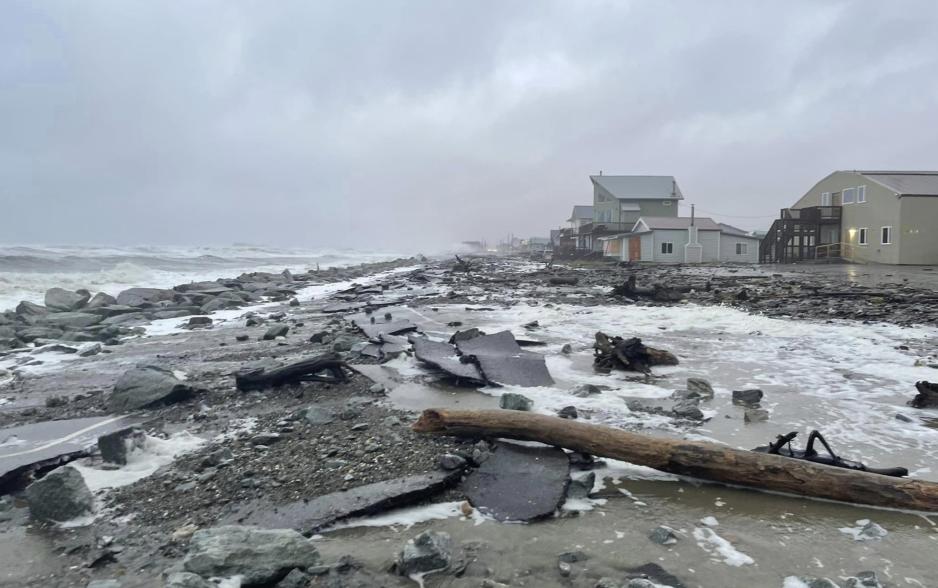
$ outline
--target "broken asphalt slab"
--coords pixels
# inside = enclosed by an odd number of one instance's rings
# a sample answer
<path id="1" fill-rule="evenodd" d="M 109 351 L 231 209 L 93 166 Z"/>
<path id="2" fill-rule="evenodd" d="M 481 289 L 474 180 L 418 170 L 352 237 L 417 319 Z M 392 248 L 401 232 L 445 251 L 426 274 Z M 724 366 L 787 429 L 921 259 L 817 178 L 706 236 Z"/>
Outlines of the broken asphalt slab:
<path id="1" fill-rule="evenodd" d="M 456 341 L 456 346 L 462 356 L 472 358 L 478 365 L 483 375 L 488 382 L 506 385 L 515 385 L 525 387 L 552 386 L 554 382 L 546 366 L 544 355 L 523 350 L 519 345 L 510 331 L 503 331 L 490 335 L 485 335 Z"/>
<path id="2" fill-rule="evenodd" d="M 364 516 L 407 505 L 437 493 L 454 484 L 461 474 L 461 470 L 434 472 L 384 481 L 289 504 L 277 506 L 261 501 L 247 504 L 228 518 L 236 519 L 228 522 L 270 529 L 294 528 L 307 536 L 340 520 L 357 516 Z"/>
<path id="3" fill-rule="evenodd" d="M 500 442 L 493 453 L 462 482 L 461 488 L 474 507 L 500 521 L 528 521 L 550 516 L 563 504 L 570 479 L 569 475 L 570 465 L 568 455 L 557 447 L 530 447 Z"/>
<path id="4" fill-rule="evenodd" d="M 485 383 L 485 378 L 475 363 L 465 363 L 461 361 L 454 346 L 445 342 L 433 341 L 423 336 L 413 336 L 409 339 L 413 345 L 416 358 L 420 361 L 442 371 L 451 376 L 468 383 L 481 385 Z"/>
<path id="5" fill-rule="evenodd" d="M 386 322 L 384 321 L 378 321 L 374 323 L 367 321 L 355 321 L 356 326 L 370 339 L 374 341 L 379 341 L 383 335 L 400 335 L 406 333 L 413 332 L 418 330 L 418 326 L 409 320 L 403 319 Z"/>
<path id="6" fill-rule="evenodd" d="M 30 470 L 42 469 L 63 463 L 85 455 L 95 446 L 99 436 L 131 428 L 140 421 L 124 416 L 105 416 L 43 422 L 19 426 L 0 430 L 0 492 L 8 484 Z"/>

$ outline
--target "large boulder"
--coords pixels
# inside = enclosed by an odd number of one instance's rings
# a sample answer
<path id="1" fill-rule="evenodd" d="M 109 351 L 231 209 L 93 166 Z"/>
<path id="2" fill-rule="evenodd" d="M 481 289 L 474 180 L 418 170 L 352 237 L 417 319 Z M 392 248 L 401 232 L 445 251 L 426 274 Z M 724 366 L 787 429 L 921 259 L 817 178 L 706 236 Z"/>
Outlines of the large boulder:
<path id="1" fill-rule="evenodd" d="M 70 466 L 66 466 L 49 473 L 44 477 L 28 486 L 25 491 L 26 500 L 31 514 L 35 519 L 45 521 L 67 521 L 89 513 L 93 511 L 94 499 L 80 472 Z"/>
<path id="2" fill-rule="evenodd" d="M 141 306 L 154 303 L 161 301 L 172 301 L 177 293 L 173 290 L 154 288 L 130 288 L 119 293 L 116 300 L 117 304 L 129 306 Z"/>
<path id="3" fill-rule="evenodd" d="M 116 383 L 107 404 L 109 410 L 116 413 L 153 406 L 159 404 L 167 404 L 184 400 L 194 395 L 195 390 L 180 380 L 170 371 L 157 366 L 147 365 L 141 365 L 124 372 Z"/>
<path id="4" fill-rule="evenodd" d="M 183 566 L 186 571 L 205 577 L 222 577 L 241 576 L 242 585 L 249 586 L 270 584 L 278 581 L 295 568 L 304 569 L 318 564 L 320 559 L 315 543 L 293 530 L 265 530 L 241 526 L 222 526 L 197 531 L 193 534 Z"/>
<path id="5" fill-rule="evenodd" d="M 98 308 L 106 306 L 111 306 L 117 304 L 116 298 L 104 292 L 98 292 L 90 299 L 85 308 Z"/>
<path id="6" fill-rule="evenodd" d="M 63 333 L 62 329 L 45 326 L 31 326 L 20 328 L 16 330 L 16 336 L 21 340 L 25 342 L 32 342 L 38 339 L 57 339 L 61 337 Z"/>
<path id="7" fill-rule="evenodd" d="M 70 330 L 80 330 L 98 324 L 105 318 L 100 315 L 82 312 L 58 312 L 49 314 L 37 319 L 36 323 L 40 325 Z"/>
<path id="8" fill-rule="evenodd" d="M 45 306 L 50 309 L 56 311 L 65 311 L 65 312 L 78 310 L 87 304 L 90 298 L 90 293 L 86 290 L 82 290 L 74 292 L 61 288 L 55 287 L 46 291 L 44 299 Z"/>
<path id="9" fill-rule="evenodd" d="M 17 306 L 15 310 L 15 314 L 23 318 L 29 318 L 46 315 L 50 311 L 46 307 L 27 301 L 21 301 Z"/>
<path id="10" fill-rule="evenodd" d="M 425 531 L 407 543 L 398 556 L 397 570 L 402 576 L 407 576 L 445 570 L 450 566 L 453 556 L 453 543 L 451 537 L 447 533 L 441 532 Z"/>

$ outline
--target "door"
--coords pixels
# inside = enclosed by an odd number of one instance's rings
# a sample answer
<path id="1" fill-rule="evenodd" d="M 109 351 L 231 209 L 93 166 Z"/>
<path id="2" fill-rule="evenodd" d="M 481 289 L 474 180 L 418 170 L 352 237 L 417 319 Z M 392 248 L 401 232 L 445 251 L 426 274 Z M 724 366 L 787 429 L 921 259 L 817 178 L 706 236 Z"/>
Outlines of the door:
<path id="1" fill-rule="evenodd" d="M 632 237 L 629 239 L 628 256 L 628 261 L 641 261 L 641 237 Z"/>

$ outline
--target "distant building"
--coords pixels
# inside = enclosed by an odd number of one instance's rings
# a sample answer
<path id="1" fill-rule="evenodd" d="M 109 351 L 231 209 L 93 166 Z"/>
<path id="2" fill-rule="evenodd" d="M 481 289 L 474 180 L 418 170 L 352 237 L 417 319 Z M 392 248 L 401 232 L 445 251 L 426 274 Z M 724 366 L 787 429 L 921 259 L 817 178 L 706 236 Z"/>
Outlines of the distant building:
<path id="1" fill-rule="evenodd" d="M 658 217 L 644 216 L 639 218 L 628 233 L 599 237 L 604 255 L 618 258 L 625 261 L 672 263 L 729 262 L 754 263 L 758 261 L 759 239 L 731 225 L 719 224 L 706 217 Z"/>
<path id="2" fill-rule="evenodd" d="M 938 171 L 854 171 L 834 171 L 818 182 L 789 208 L 783 209 L 760 244 L 760 260 L 767 263 L 781 263 L 828 258 L 842 258 L 855 261 L 891 264 L 938 264 Z"/>
<path id="3" fill-rule="evenodd" d="M 593 188 L 592 222 L 580 224 L 578 234 L 578 247 L 602 252 L 603 243 L 599 238 L 629 232 L 640 217 L 678 217 L 678 203 L 684 198 L 674 176 L 641 176 L 623 175 L 617 176 L 595 175 L 590 177 Z"/>

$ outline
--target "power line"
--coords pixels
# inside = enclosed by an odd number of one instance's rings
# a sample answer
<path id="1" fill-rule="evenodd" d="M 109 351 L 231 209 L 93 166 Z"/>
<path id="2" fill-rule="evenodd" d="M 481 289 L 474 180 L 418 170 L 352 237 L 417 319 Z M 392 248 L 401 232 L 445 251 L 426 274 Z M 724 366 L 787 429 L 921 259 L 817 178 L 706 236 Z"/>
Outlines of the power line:
<path id="1" fill-rule="evenodd" d="M 709 214 L 719 216 L 732 218 L 751 219 L 756 219 L 775 218 L 775 215 L 757 215 L 753 216 L 739 215 L 733 215 L 720 213 L 702 209 L 698 206 L 695 210 Z M 680 206 L 684 206 L 686 207 L 690 206 L 689 204 L 679 203 Z"/>

